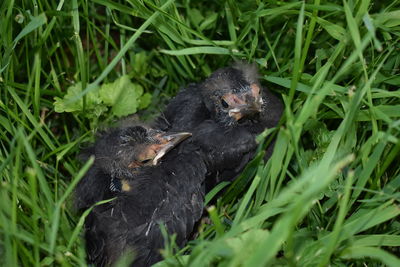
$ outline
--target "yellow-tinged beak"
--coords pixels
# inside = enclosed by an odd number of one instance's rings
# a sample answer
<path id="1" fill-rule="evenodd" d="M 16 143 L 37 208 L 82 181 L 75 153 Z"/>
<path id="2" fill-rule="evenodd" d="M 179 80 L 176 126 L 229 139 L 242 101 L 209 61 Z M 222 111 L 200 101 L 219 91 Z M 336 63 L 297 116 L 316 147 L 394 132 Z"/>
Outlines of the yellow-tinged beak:
<path id="1" fill-rule="evenodd" d="M 238 121 L 241 119 L 261 112 L 263 102 L 260 93 L 260 87 L 255 84 L 251 84 L 248 92 L 238 96 L 238 95 L 229 94 L 224 96 L 224 100 L 229 104 L 230 108 L 228 111 L 228 115 Z"/>
<path id="2" fill-rule="evenodd" d="M 161 148 L 157 151 L 157 152 L 152 162 L 152 165 L 157 165 L 159 160 L 164 156 L 172 149 L 184 140 L 191 136 L 192 134 L 188 132 L 179 132 L 181 133 L 165 134 L 161 135 L 160 134 L 159 139 L 161 143 L 159 147 Z"/>

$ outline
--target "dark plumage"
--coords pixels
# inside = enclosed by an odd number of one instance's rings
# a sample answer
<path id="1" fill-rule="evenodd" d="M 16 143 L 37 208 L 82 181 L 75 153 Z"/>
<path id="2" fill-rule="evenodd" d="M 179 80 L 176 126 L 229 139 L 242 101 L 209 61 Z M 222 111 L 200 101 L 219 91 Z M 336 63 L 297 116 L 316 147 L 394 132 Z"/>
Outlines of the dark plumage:
<path id="1" fill-rule="evenodd" d="M 121 191 L 115 193 L 116 199 L 108 203 L 95 207 L 86 220 L 87 231 L 86 236 L 89 261 L 97 266 L 107 266 L 112 264 L 125 252 L 133 252 L 137 255 L 133 266 L 148 266 L 162 259 L 158 249 L 163 248 L 163 238 L 160 231 L 159 224 L 164 224 L 169 234 L 176 234 L 176 241 L 179 246 L 184 246 L 195 224 L 202 215 L 205 190 L 204 183 L 207 172 L 226 161 L 232 164 L 255 147 L 255 142 L 253 136 L 246 132 L 226 130 L 222 132 L 219 125 L 212 121 L 205 121 L 196 129 L 196 135 L 183 143 L 180 147 L 170 151 L 159 165 L 151 167 L 147 166 L 140 167 L 133 172 L 128 171 L 117 177 L 125 186 Z"/>
<path id="2" fill-rule="evenodd" d="M 177 235 L 176 241 L 179 246 L 183 246 L 192 232 L 194 225 L 202 215 L 206 182 L 212 185 L 222 179 L 232 179 L 238 174 L 253 155 L 256 148 L 255 137 L 267 127 L 275 127 L 283 110 L 281 102 L 269 92 L 262 88 L 258 80 L 255 66 L 244 64 L 218 70 L 203 82 L 190 85 L 179 93 L 171 102 L 163 115 L 157 119 L 151 130 L 145 129 L 148 137 L 150 131 L 173 132 L 188 131 L 193 133 L 192 137 L 177 148 L 169 152 L 157 166 L 149 166 L 137 158 L 144 151 L 151 151 L 147 138 L 136 138 L 142 130 L 120 129 L 103 136 L 90 151 L 96 156 L 95 164 L 81 183 L 78 196 L 78 207 L 86 208 L 105 198 L 116 197 L 113 201 L 95 207 L 86 220 L 86 238 L 89 261 L 97 266 L 105 266 L 113 264 L 124 252 L 134 251 L 136 255 L 134 266 L 148 266 L 161 259 L 159 251 L 163 246 L 163 239 L 158 224 L 165 224 L 168 233 Z"/>
<path id="3" fill-rule="evenodd" d="M 257 72 L 254 65 L 242 65 L 244 64 L 220 69 L 216 71 L 204 81 L 197 84 L 191 84 L 179 92 L 176 97 L 171 100 L 164 113 L 156 121 L 156 127 L 165 130 L 184 130 L 196 128 L 202 121 L 209 119 L 214 120 L 222 126 L 229 127 L 238 125 L 238 121 L 243 118 L 253 115 L 261 111 L 262 102 L 260 96 L 260 85 L 257 78 Z"/>
<path id="4" fill-rule="evenodd" d="M 172 148 L 191 134 L 187 133 L 172 133 L 168 134 L 162 131 L 144 126 L 137 125 L 124 128 L 115 128 L 101 134 L 95 144 L 85 150 L 82 154 L 83 158 L 87 158 L 91 155 L 95 157 L 94 164 L 78 184 L 75 190 L 75 203 L 78 210 L 81 211 L 90 207 L 97 202 L 112 197 L 114 191 L 118 191 L 120 186 L 117 180 L 115 184 L 110 182 L 118 177 L 128 175 L 135 169 L 143 166 L 154 165 Z"/>
<path id="5" fill-rule="evenodd" d="M 205 120 L 212 120 L 218 123 L 221 127 L 220 131 L 224 131 L 228 129 L 240 128 L 251 133 L 254 137 L 259 134 L 265 129 L 274 127 L 278 124 L 283 110 L 283 106 L 280 100 L 265 88 L 261 87 L 258 78 L 257 67 L 253 64 L 238 63 L 232 67 L 228 67 L 217 70 L 204 81 L 197 84 L 191 84 L 179 92 L 175 98 L 171 100 L 164 113 L 155 122 L 156 127 L 166 131 L 170 130 L 194 132 L 194 129 Z M 215 172 L 212 176 L 216 179 L 208 179 L 211 187 L 221 180 L 233 179 L 241 172 L 244 167 L 253 156 L 255 149 L 243 156 L 241 161 L 233 167 L 228 165 L 222 164 L 217 166 L 218 176 Z M 272 150 L 272 144 L 268 149 L 266 156 L 269 157 Z"/>

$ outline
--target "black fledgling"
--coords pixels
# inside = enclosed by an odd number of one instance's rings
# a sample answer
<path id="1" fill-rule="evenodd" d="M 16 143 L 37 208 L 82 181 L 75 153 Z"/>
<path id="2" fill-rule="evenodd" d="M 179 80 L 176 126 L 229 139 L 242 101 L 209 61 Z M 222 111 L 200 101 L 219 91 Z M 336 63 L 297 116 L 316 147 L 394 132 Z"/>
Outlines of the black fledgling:
<path id="1" fill-rule="evenodd" d="M 205 81 L 195 84 L 191 84 L 186 88 L 180 91 L 175 98 L 171 100 L 164 113 L 156 121 L 157 127 L 166 130 L 189 131 L 195 133 L 194 129 L 205 120 L 212 120 L 218 123 L 221 127 L 220 131 L 225 131 L 226 129 L 243 128 L 255 136 L 259 134 L 267 128 L 271 128 L 277 126 L 283 110 L 283 106 L 280 100 L 268 90 L 261 86 L 258 77 L 257 67 L 253 64 L 238 63 L 230 67 L 223 68 L 214 72 Z M 255 149 L 243 156 L 242 160 L 233 167 L 225 164 L 215 166 L 219 174 L 215 181 L 210 183 L 210 187 L 221 180 L 233 179 L 242 171 L 244 167 L 253 156 Z M 272 144 L 268 149 L 266 156 L 269 157 L 272 150 Z M 217 176 L 215 173 L 210 176 Z"/>
<path id="2" fill-rule="evenodd" d="M 251 116 L 260 112 L 263 104 L 256 66 L 247 64 L 237 64 L 232 67 L 228 67 L 220 69 L 211 74 L 207 79 L 202 82 L 195 84 L 191 84 L 186 88 L 182 89 L 170 102 L 165 111 L 156 121 L 156 125 L 163 130 L 191 130 L 196 127 L 205 120 L 212 119 L 222 126 L 231 127 L 238 125 L 241 120 Z"/>
<path id="3" fill-rule="evenodd" d="M 176 234 L 176 243 L 181 247 L 185 245 L 196 223 L 202 215 L 205 190 L 204 183 L 208 171 L 213 169 L 224 161 L 234 162 L 242 157 L 239 156 L 254 148 L 255 144 L 253 136 L 247 132 L 229 130 L 222 132 L 219 125 L 212 121 L 205 121 L 196 129 L 196 134 L 190 139 L 183 142 L 179 147 L 170 151 L 159 165 L 151 167 L 147 166 L 141 167 L 132 172 L 128 172 L 118 178 L 124 186 L 120 192 L 116 193 L 116 199 L 111 202 L 95 207 L 86 220 L 86 236 L 89 261 L 97 266 L 108 266 L 114 264 L 123 253 L 132 253 L 137 257 L 132 266 L 149 266 L 162 259 L 159 250 L 163 248 L 163 237 L 160 231 L 160 224 L 165 225 L 168 234 Z"/>
<path id="4" fill-rule="evenodd" d="M 117 177 L 129 174 L 137 168 L 144 166 L 150 166 L 157 165 L 158 161 L 171 149 L 191 134 L 187 133 L 174 133 L 168 134 L 162 131 L 147 127 L 138 125 L 124 128 L 115 128 L 101 134 L 96 143 L 84 151 L 84 157 L 94 156 L 95 160 L 93 165 L 78 184 L 75 190 L 75 203 L 78 210 L 81 211 L 90 207 L 97 202 L 112 197 L 114 191 L 119 191 L 121 185 L 118 181 L 112 182 Z"/>

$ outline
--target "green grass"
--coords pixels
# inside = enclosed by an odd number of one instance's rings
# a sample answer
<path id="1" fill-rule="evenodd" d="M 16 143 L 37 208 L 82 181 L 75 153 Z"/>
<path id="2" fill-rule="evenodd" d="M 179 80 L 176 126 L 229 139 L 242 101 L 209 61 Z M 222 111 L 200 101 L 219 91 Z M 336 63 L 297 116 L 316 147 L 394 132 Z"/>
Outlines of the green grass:
<path id="1" fill-rule="evenodd" d="M 275 129 L 269 129 L 260 136 L 259 154 L 234 183 L 220 185 L 208 195 L 207 200 L 214 205 L 208 209 L 212 223 L 201 225 L 198 237 L 182 250 L 177 250 L 171 238 L 164 252 L 167 259 L 160 266 L 262 266 L 266 265 L 315 266 L 339 265 L 344 266 L 400 266 L 400 164 L 400 71 L 400 1 L 267 1 L 175 1 L 171 0 L 117 1 L 104 0 L 84 1 L 22 1 L 4 0 L 0 5 L 0 123 L 0 261 L 3 266 L 85 265 L 84 244 L 80 237 L 85 214 L 81 218 L 73 212 L 71 192 L 92 162 L 82 165 L 75 159 L 82 145 L 93 140 L 94 132 L 115 122 L 120 99 L 107 102 L 98 95 L 100 89 L 127 74 L 134 88 L 142 87 L 144 94 L 152 94 L 151 103 L 135 102 L 141 119 L 152 118 L 183 85 L 202 79 L 219 67 L 226 66 L 236 58 L 258 63 L 263 84 L 283 97 L 286 109 L 280 125 Z M 70 87 L 77 91 L 63 103 L 78 108 L 62 113 L 55 112 L 55 98 L 63 99 Z M 274 153 L 268 162 L 263 162 L 262 152 L 274 137 L 276 141 Z"/>

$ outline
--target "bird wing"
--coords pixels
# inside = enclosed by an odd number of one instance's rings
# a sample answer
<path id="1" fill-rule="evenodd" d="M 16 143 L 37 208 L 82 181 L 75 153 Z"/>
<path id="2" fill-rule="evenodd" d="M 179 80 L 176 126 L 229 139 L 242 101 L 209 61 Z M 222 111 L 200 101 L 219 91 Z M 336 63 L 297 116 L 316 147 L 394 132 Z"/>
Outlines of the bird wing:
<path id="1" fill-rule="evenodd" d="M 191 84 L 186 88 L 182 90 L 171 100 L 166 109 L 155 121 L 154 126 L 164 131 L 189 131 L 195 128 L 199 124 L 206 119 L 210 118 L 210 115 L 206 107 L 203 102 L 202 97 L 199 86 L 196 84 Z"/>
<path id="2" fill-rule="evenodd" d="M 111 178 L 110 174 L 105 173 L 102 169 L 97 166 L 95 163 L 88 171 L 78 184 L 75 189 L 74 196 L 75 194 L 75 206 L 78 211 L 83 211 L 89 208 L 99 201 L 112 197 L 110 189 L 110 184 Z"/>
<path id="3" fill-rule="evenodd" d="M 95 207 L 86 224 L 87 229 L 86 233 L 88 256 L 91 262 L 99 264 L 115 262 L 125 251 L 134 251 L 136 255 L 135 260 L 135 266 L 147 266 L 160 260 L 161 256 L 158 250 L 164 247 L 164 239 L 160 229 L 160 224 L 165 225 L 168 234 L 177 234 L 176 242 L 179 246 L 183 246 L 191 233 L 195 224 L 201 216 L 203 208 L 204 190 L 202 184 L 206 171 L 205 164 L 201 162 L 198 155 L 190 158 L 182 155 L 175 158 L 163 168 L 143 168 L 140 173 L 129 183 L 133 190 L 118 195 L 117 199 L 109 203 Z M 184 164 L 179 164 L 183 159 L 187 159 Z"/>

